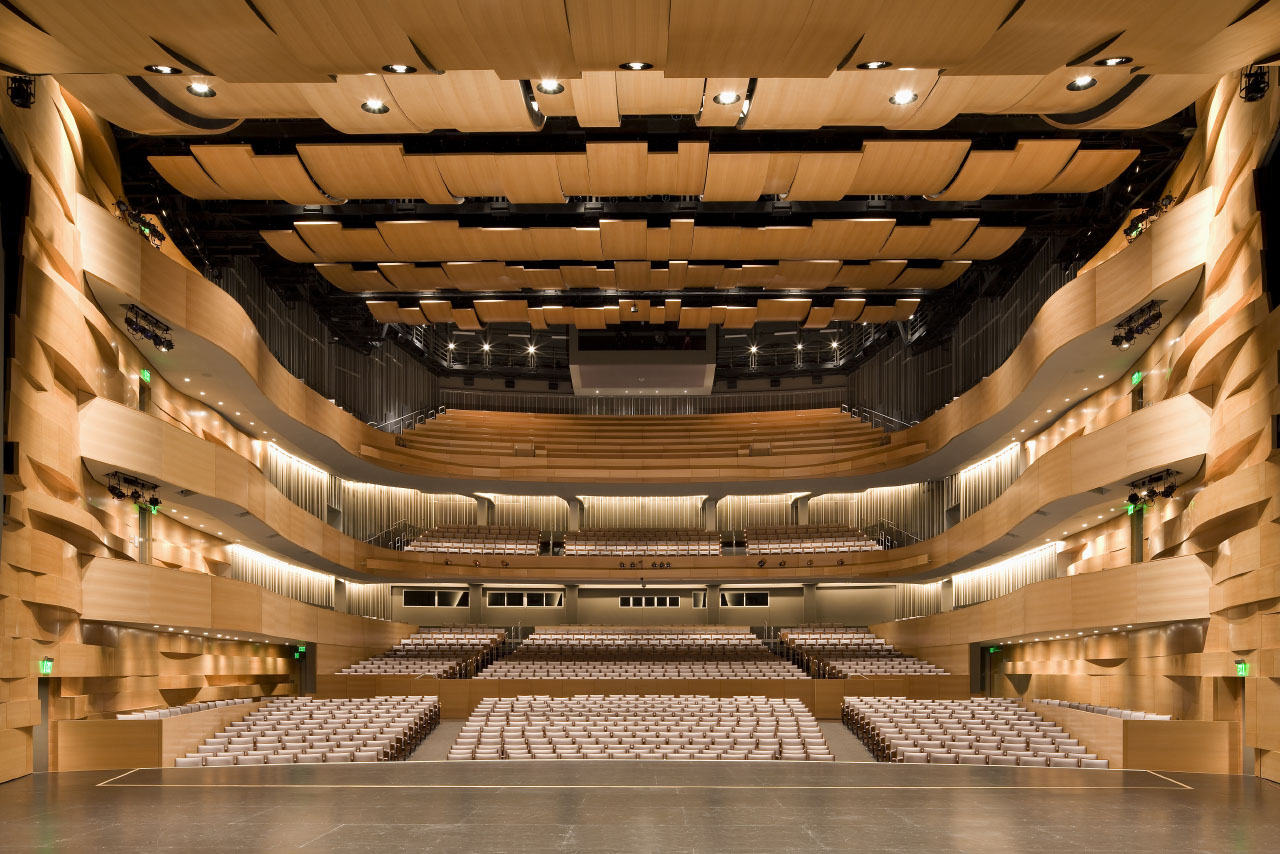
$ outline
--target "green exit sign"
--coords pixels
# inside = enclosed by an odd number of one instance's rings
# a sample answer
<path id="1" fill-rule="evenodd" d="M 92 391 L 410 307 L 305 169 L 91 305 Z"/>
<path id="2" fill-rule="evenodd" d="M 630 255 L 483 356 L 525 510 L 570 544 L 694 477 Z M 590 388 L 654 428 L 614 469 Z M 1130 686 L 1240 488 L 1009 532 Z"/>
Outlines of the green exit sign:
<path id="1" fill-rule="evenodd" d="M 1139 371 L 1132 374 L 1131 379 L 1131 384 L 1136 385 L 1141 381 L 1143 377 L 1143 373 Z"/>
<path id="2" fill-rule="evenodd" d="M 993 646 L 988 648 L 988 652 L 993 654 L 998 652 L 1000 648 Z"/>
<path id="3" fill-rule="evenodd" d="M 152 378 L 149 369 L 141 369 L 139 373 L 139 377 L 143 382 L 150 383 Z"/>
<path id="4" fill-rule="evenodd" d="M 1247 676 L 1249 667 L 1248 662 L 1244 661 L 1236 661 L 1237 675 L 1242 677 Z"/>
<path id="5" fill-rule="evenodd" d="M 299 653 L 300 652 L 305 653 L 307 648 L 306 645 L 298 645 L 297 649 Z"/>
<path id="6" fill-rule="evenodd" d="M 53 670 L 53 659 L 49 657 L 46 657 L 39 662 L 39 669 L 40 675 L 47 676 L 52 674 Z"/>

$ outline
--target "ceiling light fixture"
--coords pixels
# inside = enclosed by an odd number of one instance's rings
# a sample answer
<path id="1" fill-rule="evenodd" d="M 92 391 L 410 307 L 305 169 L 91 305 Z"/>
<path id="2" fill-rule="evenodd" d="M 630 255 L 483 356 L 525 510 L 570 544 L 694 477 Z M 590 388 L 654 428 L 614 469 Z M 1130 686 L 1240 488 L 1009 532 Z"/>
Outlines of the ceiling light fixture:
<path id="1" fill-rule="evenodd" d="M 1079 75 L 1065 87 L 1071 91 L 1081 91 L 1089 89 L 1097 85 L 1097 79 L 1088 75 Z"/>
<path id="2" fill-rule="evenodd" d="M 892 62 L 879 60 L 875 60 L 859 63 L 855 66 L 859 69 L 868 70 L 878 70 L 892 67 Z"/>
<path id="3" fill-rule="evenodd" d="M 653 69 L 653 65 L 651 63 L 639 61 L 633 61 L 620 64 L 619 68 L 623 70 L 636 71 Z"/>
<path id="4" fill-rule="evenodd" d="M 160 64 L 144 65 L 144 70 L 152 73 L 164 75 L 175 75 L 183 73 L 181 69 L 171 66 Z"/>
<path id="5" fill-rule="evenodd" d="M 890 103 L 896 105 L 905 105 L 916 101 L 918 97 L 917 93 L 906 89 L 902 89 L 894 93 L 890 98 Z"/>
<path id="6" fill-rule="evenodd" d="M 380 99 L 372 98 L 361 104 L 361 109 L 369 113 L 381 115 L 389 112 L 389 108 Z"/>
<path id="7" fill-rule="evenodd" d="M 1124 56 L 1116 56 L 1095 61 L 1094 66 L 1114 67 L 1128 64 L 1133 61 L 1132 57 Z"/>
<path id="8" fill-rule="evenodd" d="M 409 74 L 417 72 L 417 68 L 413 66 L 401 64 L 389 64 L 381 67 L 382 71 L 395 74 Z"/>
<path id="9" fill-rule="evenodd" d="M 186 87 L 186 91 L 192 95 L 197 97 L 208 98 L 214 97 L 217 93 L 206 83 L 197 81 L 192 83 Z"/>
<path id="10" fill-rule="evenodd" d="M 547 95 L 553 95 L 562 93 L 566 87 L 559 80 L 547 78 L 549 79 L 542 79 L 535 87 L 538 92 Z"/>
<path id="11" fill-rule="evenodd" d="M 731 91 L 723 91 L 714 96 L 713 100 L 718 104 L 723 105 L 731 105 L 740 101 L 741 97 L 738 93 Z"/>

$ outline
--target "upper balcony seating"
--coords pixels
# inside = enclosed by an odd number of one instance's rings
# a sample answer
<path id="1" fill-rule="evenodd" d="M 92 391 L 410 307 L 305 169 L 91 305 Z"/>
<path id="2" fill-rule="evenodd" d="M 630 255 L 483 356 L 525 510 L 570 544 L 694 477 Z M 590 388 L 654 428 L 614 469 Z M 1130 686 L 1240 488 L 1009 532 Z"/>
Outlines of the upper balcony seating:
<path id="1" fill-rule="evenodd" d="M 443 526 L 428 530 L 412 541 L 406 550 L 445 553 L 496 554 L 508 555 L 537 555 L 539 551 L 539 531 L 535 529 L 495 526 Z"/>
<path id="2" fill-rule="evenodd" d="M 721 541 L 718 533 L 695 530 L 629 530 L 598 530 L 576 532 L 565 535 L 564 552 L 565 556 L 618 556 L 622 557 L 659 556 L 721 555 Z"/>
<path id="3" fill-rule="evenodd" d="M 747 554 L 794 554 L 881 550 L 881 545 L 861 532 L 848 527 L 831 525 L 759 527 L 746 530 Z"/>
<path id="4" fill-rule="evenodd" d="M 173 717 L 205 710 L 230 706 L 248 704 L 259 701 L 257 698 L 236 698 L 232 699 L 191 703 L 183 706 L 146 710 L 129 713 L 118 713 L 115 719 L 124 720 L 152 720 Z"/>
<path id="5" fill-rule="evenodd" d="M 1094 755 L 1065 729 L 1045 721 L 1013 699 L 911 700 L 901 697 L 845 697 L 841 717 L 879 761 L 939 764 L 959 764 L 1086 768 L 1108 768 L 1109 762 Z"/>
<path id="6" fill-rule="evenodd" d="M 420 423 L 397 437 L 397 447 L 379 452 L 389 461 L 417 467 L 428 466 L 442 474 L 461 474 L 465 470 L 510 478 L 560 481 L 593 480 L 678 481 L 756 479 L 835 475 L 872 468 L 924 453 L 923 445 L 888 449 L 884 431 L 834 409 L 699 415 L 645 416 L 564 415 L 454 410 Z"/>
<path id="7" fill-rule="evenodd" d="M 401 697 L 384 696 L 365 699 L 317 699 L 309 697 L 277 698 L 203 742 L 196 751 L 175 759 L 176 767 L 348 762 L 371 762 L 406 759 L 440 720 L 440 708 L 437 696 Z"/>
<path id="8" fill-rule="evenodd" d="M 1053 706 L 1057 706 L 1129 720 L 1171 720 L 1173 715 L 1163 714 L 1155 714 L 1106 706 L 1100 706 L 1054 699 L 1033 699 L 1032 702 Z"/>
<path id="9" fill-rule="evenodd" d="M 736 678 L 769 679 L 806 678 L 797 666 L 772 654 L 757 637 L 744 628 L 718 627 L 714 630 L 683 627 L 629 628 L 617 627 L 564 627 L 535 631 L 515 651 L 481 671 L 476 679 L 555 679 L 578 678 L 605 679 L 639 678 L 662 679 L 674 678 L 713 679 Z"/>
<path id="10" fill-rule="evenodd" d="M 540 696 L 480 700 L 448 754 L 450 760 L 600 759 L 763 760 L 833 761 L 833 757 L 816 719 L 800 700 L 751 697 L 715 698 L 703 695 L 576 695 L 568 698 Z"/>
<path id="11" fill-rule="evenodd" d="M 812 627 L 782 630 L 780 637 L 792 651 L 795 658 L 812 673 L 830 678 L 847 678 L 859 676 L 901 675 L 947 675 L 944 669 L 899 652 L 891 644 L 862 627 L 820 628 Z"/>
<path id="12" fill-rule="evenodd" d="M 506 631 L 487 629 L 443 629 L 426 632 L 416 633 L 385 652 L 344 668 L 339 674 L 366 675 L 413 675 L 443 678 L 468 676 L 488 658 L 505 639 Z"/>

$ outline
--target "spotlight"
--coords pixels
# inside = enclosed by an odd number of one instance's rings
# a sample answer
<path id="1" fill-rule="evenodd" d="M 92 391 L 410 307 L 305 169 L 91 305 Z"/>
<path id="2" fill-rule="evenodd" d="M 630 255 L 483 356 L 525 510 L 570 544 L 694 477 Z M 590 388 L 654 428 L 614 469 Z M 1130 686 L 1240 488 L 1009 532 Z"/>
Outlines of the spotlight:
<path id="1" fill-rule="evenodd" d="M 1086 75 L 1082 75 L 1076 77 L 1072 82 L 1068 84 L 1066 88 L 1071 91 L 1081 91 L 1089 89 L 1093 87 L 1097 84 L 1096 78 Z"/>
<path id="2" fill-rule="evenodd" d="M 113 499 L 122 500 L 126 497 L 126 494 L 122 488 L 115 484 L 109 484 L 107 488 L 110 495 Z"/>
<path id="3" fill-rule="evenodd" d="M 152 73 L 164 75 L 177 75 L 182 73 L 182 69 L 176 67 L 160 64 L 144 65 L 144 70 Z"/>
<path id="4" fill-rule="evenodd" d="M 197 97 L 208 98 L 214 97 L 216 93 L 207 83 L 201 82 L 194 82 L 186 87 L 187 92 Z"/>
<path id="5" fill-rule="evenodd" d="M 1172 497 L 1175 493 L 1177 486 L 1176 482 L 1171 481 L 1163 486 L 1160 491 L 1160 496 L 1167 499 Z"/>
<path id="6" fill-rule="evenodd" d="M 763 568 L 765 566 L 766 562 L 766 561 L 762 559 L 757 561 L 757 567 Z"/>
<path id="7" fill-rule="evenodd" d="M 565 88 L 564 84 L 555 79 L 543 79 L 535 87 L 538 92 L 547 95 L 554 95 L 562 93 Z"/>
<path id="8" fill-rule="evenodd" d="M 381 115 L 389 112 L 389 108 L 380 99 L 372 98 L 361 104 L 361 109 L 369 113 Z"/>
<path id="9" fill-rule="evenodd" d="M 634 71 L 653 69 L 653 65 L 651 63 L 639 61 L 631 61 L 619 65 L 619 69 Z"/>
<path id="10" fill-rule="evenodd" d="M 1240 96 L 1244 101 L 1252 103 L 1261 100 L 1265 95 L 1269 87 L 1269 74 L 1267 67 L 1252 66 L 1242 74 L 1242 83 L 1240 91 Z"/>
<path id="11" fill-rule="evenodd" d="M 160 507 L 162 503 L 162 501 L 158 496 L 153 494 L 148 500 L 148 505 L 154 509 Z"/>
<path id="12" fill-rule="evenodd" d="M 395 74 L 409 74 L 417 72 L 417 68 L 413 66 L 401 64 L 389 64 L 381 67 L 382 71 Z"/>
<path id="13" fill-rule="evenodd" d="M 151 342 L 160 352 L 167 352 L 173 349 L 174 344 L 168 334 L 171 330 L 169 326 L 136 305 L 125 305 L 126 313 L 124 324 L 126 329 L 134 338 Z"/>
<path id="14" fill-rule="evenodd" d="M 131 208 L 124 200 L 120 199 L 116 201 L 116 206 L 122 217 L 135 231 L 147 238 L 154 248 L 159 248 L 163 244 L 166 238 L 157 223 L 151 221 L 147 216 Z"/>
<path id="15" fill-rule="evenodd" d="M 1116 56 L 1095 61 L 1093 65 L 1107 67 L 1114 67 L 1128 64 L 1133 61 L 1132 57 L 1124 56 Z"/>
<path id="16" fill-rule="evenodd" d="M 878 70 L 888 68 L 892 66 L 892 63 L 888 61 L 876 60 L 859 63 L 855 66 L 859 69 L 868 70 Z"/>
<path id="17" fill-rule="evenodd" d="M 29 109 L 34 105 L 35 97 L 35 78 L 24 75 L 9 76 L 7 83 L 7 94 L 13 106 L 22 109 Z"/>
<path id="18" fill-rule="evenodd" d="M 129 499 L 136 503 L 140 503 L 143 497 L 142 493 L 135 486 L 128 495 Z"/>
<path id="19" fill-rule="evenodd" d="M 918 97 L 917 93 L 906 89 L 902 89 L 894 93 L 889 99 L 891 104 L 898 105 L 905 105 L 916 101 Z"/>
<path id="20" fill-rule="evenodd" d="M 723 91 L 714 96 L 714 102 L 721 105 L 731 105 L 740 101 L 741 97 L 738 93 L 731 91 Z"/>
<path id="21" fill-rule="evenodd" d="M 1141 496 L 1135 491 L 1131 491 L 1127 497 L 1127 502 L 1132 505 L 1138 505 L 1141 501 Z"/>

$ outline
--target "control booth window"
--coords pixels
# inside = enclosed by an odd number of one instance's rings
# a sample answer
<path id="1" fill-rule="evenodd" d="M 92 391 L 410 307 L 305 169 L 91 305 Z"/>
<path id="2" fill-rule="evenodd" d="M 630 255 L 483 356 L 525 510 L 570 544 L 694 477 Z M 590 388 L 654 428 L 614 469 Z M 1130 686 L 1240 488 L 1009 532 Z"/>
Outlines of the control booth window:
<path id="1" fill-rule="evenodd" d="M 563 607 L 563 599 L 564 595 L 562 591 L 489 591 L 487 595 L 488 605 L 494 607 Z"/>
<path id="2" fill-rule="evenodd" d="M 720 594 L 720 604 L 724 607 L 767 607 L 769 603 L 769 593 L 765 591 L 725 591 Z"/>
<path id="3" fill-rule="evenodd" d="M 402 604 L 406 607 L 469 607 L 469 591 L 453 589 L 433 589 L 407 588 L 402 591 Z"/>
<path id="4" fill-rule="evenodd" d="M 619 597 L 619 606 L 625 608 L 658 608 L 679 607 L 681 597 L 676 595 L 628 595 Z"/>

